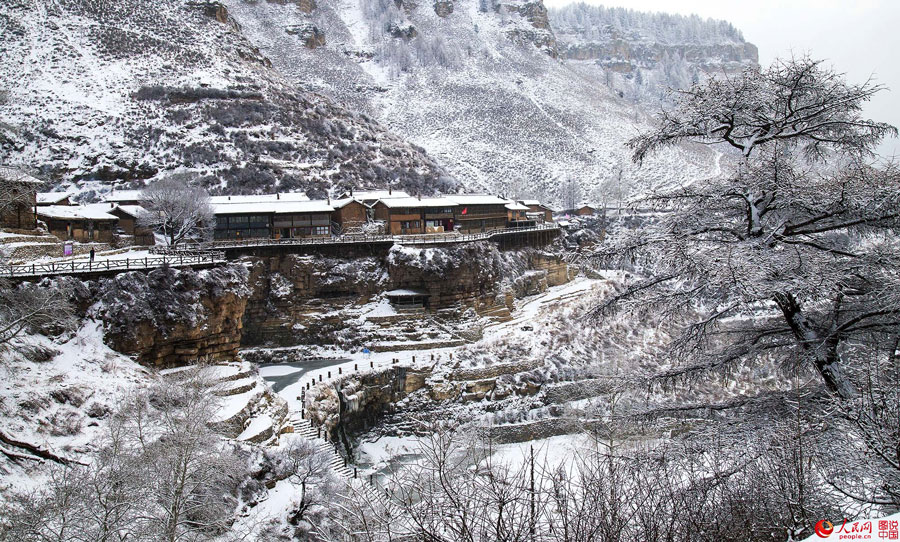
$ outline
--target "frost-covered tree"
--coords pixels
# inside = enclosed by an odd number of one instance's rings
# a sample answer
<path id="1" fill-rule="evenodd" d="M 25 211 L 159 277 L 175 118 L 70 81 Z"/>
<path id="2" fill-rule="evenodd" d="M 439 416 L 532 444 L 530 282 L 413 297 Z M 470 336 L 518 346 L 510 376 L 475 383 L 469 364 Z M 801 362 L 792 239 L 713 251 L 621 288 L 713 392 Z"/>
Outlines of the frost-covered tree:
<path id="1" fill-rule="evenodd" d="M 26 333 L 32 333 L 50 329 L 65 329 L 71 327 L 73 320 L 73 309 L 68 298 L 69 292 L 62 286 L 46 282 L 42 284 L 26 283 L 16 286 L 6 280 L 0 279 L 0 351 L 8 347 L 13 340 Z"/>
<path id="2" fill-rule="evenodd" d="M 204 239 L 208 238 L 215 224 L 215 219 L 210 203 L 209 194 L 202 188 L 192 185 L 188 176 L 180 175 L 173 175 L 153 183 L 142 192 L 142 204 L 148 212 L 139 219 L 143 224 L 164 236 L 172 247 L 187 239 L 194 238 Z"/>
<path id="3" fill-rule="evenodd" d="M 240 482 L 247 478 L 246 464 L 215 431 L 212 424 L 217 407 L 210 380 L 198 369 L 181 372 L 135 393 L 110 418 L 109 429 L 99 444 L 99 449 L 86 464 L 67 464 L 51 471 L 49 480 L 31 493 L 8 495 L 0 509 L 0 540 L 49 541 L 95 540 L 102 541 L 148 540 L 168 542 L 218 540 L 232 527 Z"/>
<path id="4" fill-rule="evenodd" d="M 894 127 L 862 118 L 861 108 L 881 87 L 870 82 L 855 86 L 817 61 L 802 59 L 778 62 L 768 69 L 749 68 L 738 76 L 711 80 L 679 93 L 675 107 L 663 113 L 659 127 L 630 141 L 636 162 L 663 146 L 685 141 L 728 145 L 740 151 L 734 172 L 717 178 L 701 180 L 651 194 L 639 204 L 660 212 L 637 231 L 619 231 L 602 255 L 638 269 L 646 277 L 594 313 L 633 303 L 693 318 L 667 352 L 667 358 L 681 361 L 667 376 L 681 376 L 763 359 L 781 359 L 814 368 L 829 391 L 845 399 L 855 395 L 853 373 L 859 364 L 858 345 L 895 341 L 900 332 L 900 177 L 895 167 L 874 167 L 863 162 L 883 136 L 897 133 Z"/>

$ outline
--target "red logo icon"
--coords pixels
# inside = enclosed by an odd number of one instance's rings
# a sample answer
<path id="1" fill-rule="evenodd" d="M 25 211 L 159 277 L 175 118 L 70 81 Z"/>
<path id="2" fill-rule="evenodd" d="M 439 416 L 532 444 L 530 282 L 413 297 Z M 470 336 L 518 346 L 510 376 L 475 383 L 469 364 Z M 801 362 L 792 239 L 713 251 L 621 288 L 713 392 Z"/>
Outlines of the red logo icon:
<path id="1" fill-rule="evenodd" d="M 816 523 L 814 530 L 817 536 L 824 538 L 828 537 L 832 533 L 834 529 L 833 524 L 829 521 L 823 519 Z"/>

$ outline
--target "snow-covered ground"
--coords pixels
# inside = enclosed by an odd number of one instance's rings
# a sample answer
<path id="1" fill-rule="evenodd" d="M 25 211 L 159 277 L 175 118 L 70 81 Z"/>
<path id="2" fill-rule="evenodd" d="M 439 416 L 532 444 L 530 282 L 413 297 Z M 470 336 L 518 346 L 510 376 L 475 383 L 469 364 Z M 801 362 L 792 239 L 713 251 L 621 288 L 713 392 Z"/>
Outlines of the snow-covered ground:
<path id="1" fill-rule="evenodd" d="M 58 344 L 40 335 L 30 336 L 22 340 L 33 346 L 46 349 L 53 354 L 50 360 L 36 363 L 23 361 L 18 353 L 8 352 L 0 363 L 0 431 L 13 438 L 40 446 L 64 458 L 77 458 L 96 449 L 104 428 L 104 420 L 116 407 L 131 389 L 147 382 L 150 374 L 147 369 L 127 357 L 112 350 L 103 343 L 103 334 L 99 322 L 88 321 L 68 339 Z M 33 462 L 1 462 L 2 484 L 18 489 L 27 489 L 39 486 L 47 473 L 38 460 Z"/>

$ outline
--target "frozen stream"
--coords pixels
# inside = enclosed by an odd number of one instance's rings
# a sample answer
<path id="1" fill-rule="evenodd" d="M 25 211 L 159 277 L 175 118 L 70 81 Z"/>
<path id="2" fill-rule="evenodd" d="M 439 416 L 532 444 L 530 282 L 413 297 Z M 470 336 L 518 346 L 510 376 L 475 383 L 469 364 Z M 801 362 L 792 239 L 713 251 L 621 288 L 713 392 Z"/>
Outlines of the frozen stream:
<path id="1" fill-rule="evenodd" d="M 299 383 L 304 376 L 313 373 L 317 373 L 322 370 L 341 365 L 351 360 L 347 359 L 312 359 L 312 360 L 293 362 L 280 364 L 266 365 L 260 367 L 260 374 L 271 387 L 274 392 L 279 393 Z"/>

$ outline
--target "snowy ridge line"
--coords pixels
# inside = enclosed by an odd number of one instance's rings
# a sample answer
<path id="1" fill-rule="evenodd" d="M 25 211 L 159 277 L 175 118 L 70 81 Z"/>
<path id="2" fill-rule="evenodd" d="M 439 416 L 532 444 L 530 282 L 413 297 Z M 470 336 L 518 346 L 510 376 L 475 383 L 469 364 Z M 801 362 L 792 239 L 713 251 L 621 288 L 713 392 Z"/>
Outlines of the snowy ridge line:
<path id="1" fill-rule="evenodd" d="M 122 272 L 151 269 L 167 265 L 171 267 L 194 267 L 221 264 L 227 262 L 224 252 L 213 251 L 201 253 L 187 254 L 183 253 L 173 254 L 164 254 L 156 257 L 130 258 L 112 260 L 108 259 L 97 261 L 78 261 L 39 263 L 16 265 L 0 265 L 0 276 L 9 278 L 26 277 L 36 277 L 113 272 Z"/>
<path id="2" fill-rule="evenodd" d="M 254 239 L 239 241 L 216 241 L 201 246 L 217 249 L 240 248 L 271 246 L 318 245 L 333 245 L 389 242 L 399 244 L 410 244 L 414 245 L 429 244 L 451 244 L 486 240 L 500 235 L 528 232 L 558 230 L 558 226 L 554 223 L 527 227 L 511 228 L 471 234 L 456 234 L 450 233 L 414 235 L 366 235 L 350 234 L 328 238 L 276 239 Z"/>

